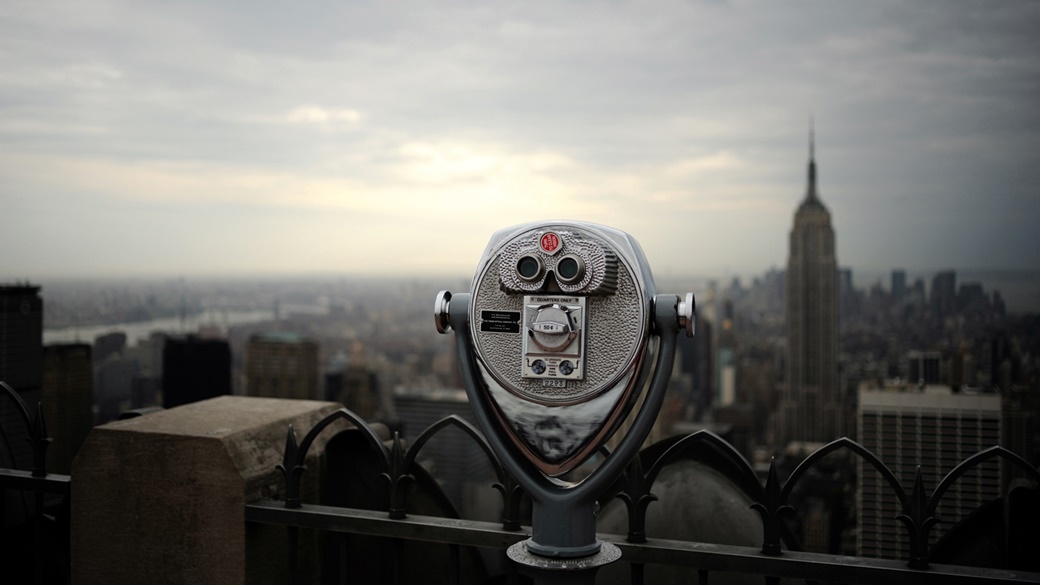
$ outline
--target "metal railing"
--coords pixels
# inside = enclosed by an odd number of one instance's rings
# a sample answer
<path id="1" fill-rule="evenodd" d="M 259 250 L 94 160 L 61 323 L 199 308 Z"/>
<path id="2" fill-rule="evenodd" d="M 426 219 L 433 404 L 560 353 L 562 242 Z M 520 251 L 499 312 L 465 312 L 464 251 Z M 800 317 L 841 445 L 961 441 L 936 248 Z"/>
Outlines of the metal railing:
<path id="1" fill-rule="evenodd" d="M 766 583 L 778 583 L 780 578 L 849 583 L 1040 583 L 1040 573 L 944 564 L 930 562 L 929 535 L 936 524 L 936 507 L 960 477 L 985 462 L 1000 458 L 1019 469 L 1026 478 L 1040 485 L 1040 472 L 1022 458 L 998 446 L 977 453 L 956 465 L 929 494 L 919 472 L 909 493 L 882 461 L 860 444 L 843 437 L 815 451 L 798 464 L 782 484 L 773 465 L 763 486 L 739 452 L 713 433 L 699 431 L 676 442 L 645 468 L 639 457 L 633 460 L 620 481 L 617 496 L 629 511 L 627 535 L 600 534 L 599 539 L 617 545 L 630 569 L 631 583 L 643 583 L 647 565 L 668 565 L 690 573 L 690 582 L 709 583 L 715 573 L 759 574 Z M 388 447 L 356 414 L 341 408 L 322 419 L 297 443 L 295 431 L 289 427 L 281 465 L 285 489 L 283 499 L 259 501 L 246 506 L 245 521 L 288 527 L 288 560 L 293 583 L 298 578 L 297 541 L 300 528 L 350 535 L 384 537 L 394 544 L 390 552 L 397 555 L 400 543 L 411 541 L 443 544 L 451 565 L 449 582 L 461 582 L 458 558 L 461 546 L 502 550 L 530 536 L 530 529 L 521 524 L 522 490 L 501 465 L 479 431 L 460 417 L 449 416 L 428 427 L 406 447 L 396 435 Z M 794 551 L 783 545 L 784 518 L 794 512 L 789 502 L 794 489 L 818 461 L 837 451 L 847 451 L 869 463 L 885 479 L 903 511 L 898 518 L 909 537 L 905 560 L 863 558 Z M 646 532 L 646 510 L 657 499 L 651 489 L 662 470 L 690 450 L 707 444 L 725 455 L 744 476 L 740 485 L 754 486 L 752 496 L 764 529 L 762 547 L 734 546 L 654 538 Z M 504 509 L 501 523 L 442 518 L 409 513 L 408 486 L 415 479 L 412 471 L 423 448 L 435 435 L 449 428 L 461 431 L 479 446 L 491 462 Z M 306 458 L 317 437 L 337 419 L 351 421 L 379 460 L 387 491 L 387 509 L 376 511 L 302 503 L 299 484 L 307 468 Z M 40 404 L 31 418 L 25 402 L 13 389 L 0 381 L 1 392 L 16 404 L 32 445 L 32 470 L 0 469 L 0 489 L 31 494 L 34 504 L 32 519 L 32 577 L 36 583 L 57 582 L 48 550 L 54 550 L 46 530 L 45 499 L 47 495 L 69 497 L 72 478 L 46 472 L 46 451 L 50 443 Z M 518 578 L 514 566 L 507 573 L 512 583 Z M 57 572 L 68 576 L 68 566 Z"/>
<path id="2" fill-rule="evenodd" d="M 22 397 L 6 383 L 0 381 L 0 401 L 6 397 L 14 402 L 23 420 L 32 450 L 32 469 L 28 471 L 11 468 L 0 468 L 0 496 L 8 490 L 33 494 L 32 518 L 33 534 L 32 543 L 33 559 L 32 572 L 33 582 L 37 584 L 68 581 L 69 570 L 68 566 L 56 567 L 48 557 L 48 552 L 55 549 L 54 543 L 48 542 L 47 519 L 45 512 L 45 498 L 49 495 L 68 498 L 71 492 L 71 476 L 47 473 L 45 452 L 53 440 L 47 434 L 42 405 L 37 403 L 34 417 L 30 418 L 29 409 Z M 3 442 L 12 465 L 16 465 L 10 439 L 5 432 Z M 6 567 L 4 573 L 17 572 L 15 567 Z M 0 500 L 0 508 L 6 504 L 6 497 Z M 67 560 L 67 553 L 58 556 Z"/>
<path id="3" fill-rule="evenodd" d="M 631 583 L 643 583 L 646 564 L 664 564 L 690 571 L 690 582 L 709 583 L 712 572 L 760 575 L 766 583 L 779 583 L 780 578 L 843 583 L 1040 583 L 1040 573 L 933 563 L 930 559 L 929 536 L 937 522 L 936 509 L 946 492 L 963 474 L 987 461 L 1000 458 L 1017 468 L 1036 485 L 1040 485 L 1040 471 L 1017 455 L 997 445 L 975 454 L 953 468 L 930 494 L 926 493 L 920 471 L 909 493 L 888 466 L 865 447 L 845 437 L 834 441 L 808 455 L 782 484 L 773 463 L 763 486 L 748 463 L 731 445 L 708 431 L 699 431 L 674 443 L 644 471 L 640 458 L 633 459 L 621 480 L 622 491 L 616 495 L 628 509 L 628 535 L 600 534 L 599 539 L 616 544 L 630 567 Z M 341 408 L 317 423 L 298 444 L 291 425 L 288 430 L 283 461 L 278 467 L 285 481 L 285 500 L 266 500 L 246 505 L 246 522 L 287 526 L 291 583 L 299 582 L 297 534 L 301 527 L 336 533 L 386 537 L 395 543 L 391 550 L 398 551 L 403 540 L 443 543 L 452 561 L 450 582 L 459 583 L 459 547 L 480 547 L 503 550 L 530 535 L 530 529 L 522 526 L 519 514 L 522 491 L 507 473 L 477 429 L 457 416 L 446 417 L 425 430 L 405 449 L 396 433 L 389 447 L 356 414 Z M 790 504 L 792 491 L 819 460 L 842 449 L 861 458 L 882 474 L 903 510 L 898 518 L 909 536 L 905 560 L 876 559 L 794 551 L 783 546 L 784 518 L 794 512 Z M 656 497 L 651 490 L 662 469 L 699 445 L 707 444 L 728 456 L 744 476 L 740 484 L 755 486 L 752 507 L 759 512 L 763 528 L 762 547 L 744 547 L 652 538 L 646 534 L 646 510 Z M 501 524 L 408 514 L 405 487 L 414 477 L 409 472 L 423 446 L 435 434 L 449 427 L 460 429 L 480 446 L 492 464 L 498 479 L 494 486 L 503 496 L 503 518 Z M 309 449 L 318 435 L 334 421 L 342 419 L 352 422 L 381 462 L 388 492 L 385 512 L 307 504 L 300 501 L 300 483 Z M 515 569 L 510 569 L 510 582 L 516 582 Z M 393 568 L 392 581 L 398 583 L 398 571 Z"/>

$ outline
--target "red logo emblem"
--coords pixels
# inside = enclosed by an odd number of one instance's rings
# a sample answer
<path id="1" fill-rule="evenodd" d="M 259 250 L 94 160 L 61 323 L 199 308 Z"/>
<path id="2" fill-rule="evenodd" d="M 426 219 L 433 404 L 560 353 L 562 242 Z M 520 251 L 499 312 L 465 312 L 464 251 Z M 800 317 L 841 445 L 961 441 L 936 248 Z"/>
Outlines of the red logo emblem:
<path id="1" fill-rule="evenodd" d="M 561 241 L 558 235 L 552 232 L 547 232 L 540 237 L 540 247 L 547 253 L 551 254 L 556 252 L 560 247 Z"/>

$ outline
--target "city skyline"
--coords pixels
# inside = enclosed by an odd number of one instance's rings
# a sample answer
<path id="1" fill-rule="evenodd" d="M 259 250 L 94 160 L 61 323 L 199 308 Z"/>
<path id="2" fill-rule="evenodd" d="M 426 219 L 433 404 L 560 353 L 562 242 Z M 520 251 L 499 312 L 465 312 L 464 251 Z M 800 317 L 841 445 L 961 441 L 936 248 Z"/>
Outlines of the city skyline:
<path id="1" fill-rule="evenodd" d="M 832 213 L 839 264 L 860 271 L 1035 270 L 1040 266 L 1040 234 L 1030 224 L 1040 206 L 1040 112 L 1032 103 L 1040 73 L 1040 6 L 1029 3 L 748 3 L 478 5 L 461 2 L 344 5 L 289 12 L 276 6 L 91 2 L 64 5 L 8 4 L 0 24 L 0 202 L 8 221 L 0 235 L 5 279 L 360 273 L 365 274 L 469 275 L 494 230 L 526 221 L 565 217 L 624 229 L 641 242 L 658 277 L 755 273 L 784 266 L 787 231 L 803 192 L 809 116 L 815 117 L 820 192 Z"/>

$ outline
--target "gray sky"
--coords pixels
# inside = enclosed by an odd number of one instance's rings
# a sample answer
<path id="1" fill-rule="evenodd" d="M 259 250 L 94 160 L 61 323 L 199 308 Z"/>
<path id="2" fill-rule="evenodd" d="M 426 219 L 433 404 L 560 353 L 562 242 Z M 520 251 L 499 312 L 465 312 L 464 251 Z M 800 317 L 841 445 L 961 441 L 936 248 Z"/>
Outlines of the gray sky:
<path id="1" fill-rule="evenodd" d="M 365 272 L 470 273 L 493 230 L 548 217 L 588 220 L 626 230 L 642 243 L 657 275 L 756 273 L 786 263 L 787 233 L 805 188 L 808 119 L 815 115 L 820 194 L 833 215 L 840 264 L 857 270 L 1040 267 L 1040 2 L 1013 0 L 966 2 L 430 2 L 130 2 L 3 0 L 0 11 L 0 279 L 66 276 Z"/>

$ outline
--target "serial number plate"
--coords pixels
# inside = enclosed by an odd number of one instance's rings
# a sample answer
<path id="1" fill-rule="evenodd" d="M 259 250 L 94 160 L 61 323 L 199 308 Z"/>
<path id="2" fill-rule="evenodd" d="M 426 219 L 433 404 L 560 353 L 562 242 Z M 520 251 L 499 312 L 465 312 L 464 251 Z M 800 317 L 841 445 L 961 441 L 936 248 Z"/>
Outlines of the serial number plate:
<path id="1" fill-rule="evenodd" d="M 567 380 L 563 379 L 542 379 L 542 387 L 559 388 L 567 388 Z"/>

